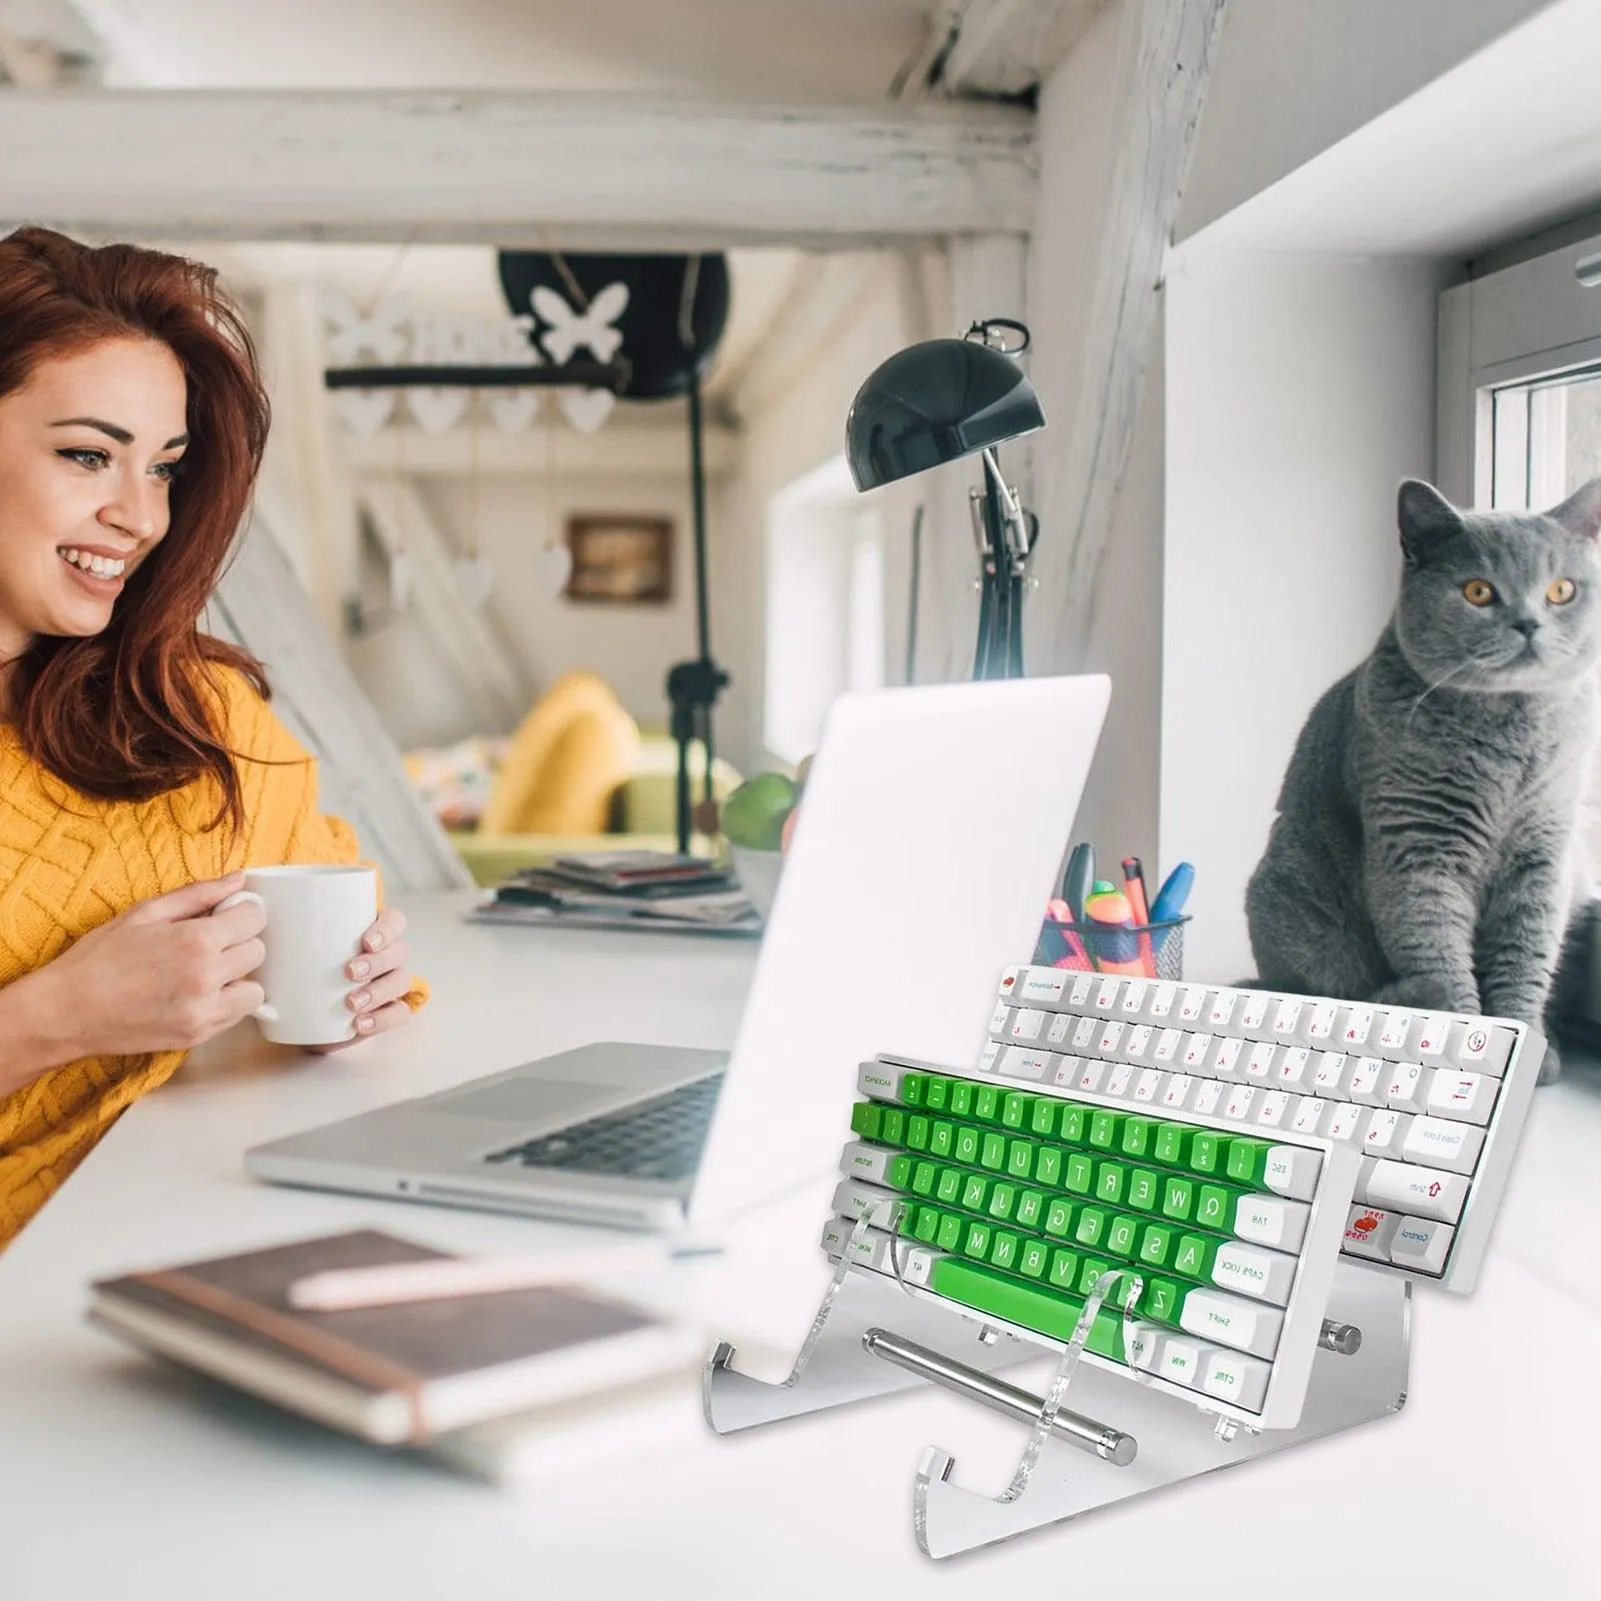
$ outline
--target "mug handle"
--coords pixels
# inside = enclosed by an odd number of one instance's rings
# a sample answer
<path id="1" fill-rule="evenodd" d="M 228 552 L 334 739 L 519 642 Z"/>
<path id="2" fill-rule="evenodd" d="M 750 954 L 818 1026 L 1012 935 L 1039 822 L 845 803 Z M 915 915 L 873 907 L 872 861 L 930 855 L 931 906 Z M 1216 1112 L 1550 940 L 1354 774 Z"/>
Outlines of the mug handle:
<path id="1" fill-rule="evenodd" d="M 214 907 L 210 915 L 214 915 L 237 905 L 252 901 L 266 911 L 266 904 L 262 896 L 250 890 L 241 890 L 230 895 Z M 253 1011 L 252 1016 L 268 1023 L 279 1021 L 279 1013 L 270 1003 L 265 1003 Z"/>

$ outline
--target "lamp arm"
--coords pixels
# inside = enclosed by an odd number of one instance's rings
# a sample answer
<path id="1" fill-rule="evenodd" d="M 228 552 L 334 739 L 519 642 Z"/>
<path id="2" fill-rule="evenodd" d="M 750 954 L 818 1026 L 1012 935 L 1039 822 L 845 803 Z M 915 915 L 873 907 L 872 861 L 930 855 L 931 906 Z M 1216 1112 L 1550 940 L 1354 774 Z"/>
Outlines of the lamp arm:
<path id="1" fill-rule="evenodd" d="M 1005 483 L 992 447 L 981 452 L 988 486 L 998 502 L 1002 537 L 1006 554 L 1016 563 L 1025 562 L 1031 550 L 1031 537 L 1028 516 L 1023 510 L 1016 493 Z"/>
<path id="2" fill-rule="evenodd" d="M 987 606 L 981 608 L 979 653 L 974 678 L 1017 677 L 1023 676 L 1022 611 L 1026 568 L 1037 536 L 1038 520 L 1022 508 L 1016 493 L 1006 484 L 993 449 L 986 448 L 981 454 L 985 475 L 985 489 L 973 498 L 981 503 L 985 528 L 984 553 Z"/>

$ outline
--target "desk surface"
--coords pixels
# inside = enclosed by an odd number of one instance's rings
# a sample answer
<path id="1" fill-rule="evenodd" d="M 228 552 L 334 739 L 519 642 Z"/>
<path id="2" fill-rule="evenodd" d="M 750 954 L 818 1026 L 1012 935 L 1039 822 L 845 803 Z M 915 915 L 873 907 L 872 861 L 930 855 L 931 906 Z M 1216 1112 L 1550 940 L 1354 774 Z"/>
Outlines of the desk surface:
<path id="1" fill-rule="evenodd" d="M 239 1155 L 249 1144 L 602 1037 L 726 1048 L 732 1039 L 755 951 L 723 941 L 465 926 L 457 895 L 415 903 L 413 949 L 437 996 L 411 1028 L 330 1058 L 305 1058 L 264 1045 L 247 1027 L 197 1053 L 168 1087 L 135 1106 L 0 1262 L 0 1591 L 11 1601 L 88 1597 L 340 1597 L 805 1596 L 833 1593 L 1056 1596 L 1084 1584 L 1127 1598 L 1501 1597 L 1594 1595 L 1595 1447 L 1601 1436 L 1601 1248 L 1601 1073 L 1583 1066 L 1538 1095 L 1488 1263 L 1471 1300 L 1422 1293 L 1415 1310 L 1411 1399 L 1399 1417 L 962 1559 L 931 1565 L 916 1552 L 910 1528 L 912 1472 L 925 1444 L 953 1450 L 960 1483 L 1000 1490 L 1022 1441 L 1022 1429 L 932 1389 L 719 1441 L 697 1424 L 698 1396 L 686 1380 L 683 1430 L 665 1442 L 538 1489 L 495 1490 L 422 1460 L 369 1448 L 146 1361 L 82 1322 L 86 1283 L 95 1276 L 365 1223 L 459 1250 L 531 1249 L 575 1235 L 557 1225 L 257 1186 L 243 1176 Z"/>

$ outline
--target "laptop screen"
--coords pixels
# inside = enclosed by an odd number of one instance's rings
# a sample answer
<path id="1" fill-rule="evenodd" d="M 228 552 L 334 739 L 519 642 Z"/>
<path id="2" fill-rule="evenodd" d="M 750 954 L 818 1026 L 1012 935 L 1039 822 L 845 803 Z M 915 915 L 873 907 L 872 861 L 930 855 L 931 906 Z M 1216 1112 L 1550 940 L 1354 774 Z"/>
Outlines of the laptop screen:
<path id="1" fill-rule="evenodd" d="M 691 1201 L 690 1216 L 699 1224 L 731 1219 L 752 1206 L 822 1180 L 838 1166 L 861 1061 L 885 1050 L 958 1067 L 977 1063 L 1003 968 L 1029 959 L 1064 854 L 1109 701 L 1109 679 L 1087 675 L 917 687 L 844 695 L 832 705 L 815 758 Z"/>

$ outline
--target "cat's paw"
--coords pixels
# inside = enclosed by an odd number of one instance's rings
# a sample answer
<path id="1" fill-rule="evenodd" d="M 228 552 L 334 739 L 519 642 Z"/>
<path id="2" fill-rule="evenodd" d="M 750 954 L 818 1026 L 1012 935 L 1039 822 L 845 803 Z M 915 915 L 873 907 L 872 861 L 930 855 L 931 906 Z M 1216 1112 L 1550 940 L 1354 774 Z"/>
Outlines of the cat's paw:
<path id="1" fill-rule="evenodd" d="M 1537 1084 L 1544 1085 L 1554 1082 L 1559 1078 L 1562 1070 L 1562 1060 L 1558 1047 L 1554 1041 L 1548 1041 L 1537 1079 Z"/>
<path id="2" fill-rule="evenodd" d="M 1423 1010 L 1477 1014 L 1481 1008 L 1477 993 L 1454 989 L 1446 980 L 1434 975 L 1414 975 L 1397 979 L 1384 986 L 1372 996 L 1373 1003 Z"/>

